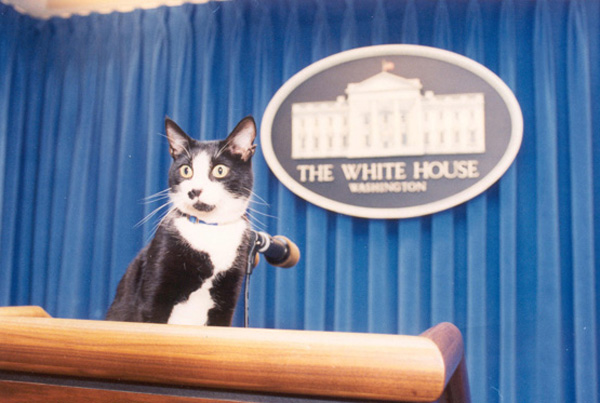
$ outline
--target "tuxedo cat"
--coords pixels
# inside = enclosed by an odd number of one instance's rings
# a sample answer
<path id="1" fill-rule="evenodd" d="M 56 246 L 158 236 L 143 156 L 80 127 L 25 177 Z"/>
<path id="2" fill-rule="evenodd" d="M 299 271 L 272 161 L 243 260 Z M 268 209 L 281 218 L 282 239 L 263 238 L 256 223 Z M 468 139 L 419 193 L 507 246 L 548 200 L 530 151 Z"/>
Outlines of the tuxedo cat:
<path id="1" fill-rule="evenodd" d="M 240 122 L 225 140 L 201 142 L 191 138 L 169 118 L 165 122 L 166 132 L 173 160 L 168 177 L 171 208 L 159 225 L 153 239 L 137 256 L 129 266 L 118 286 L 116 296 L 106 316 L 107 320 L 199 325 L 230 325 L 245 272 L 250 246 L 250 227 L 245 215 L 252 191 L 253 179 L 251 160 L 255 150 L 256 125 L 251 116 Z"/>

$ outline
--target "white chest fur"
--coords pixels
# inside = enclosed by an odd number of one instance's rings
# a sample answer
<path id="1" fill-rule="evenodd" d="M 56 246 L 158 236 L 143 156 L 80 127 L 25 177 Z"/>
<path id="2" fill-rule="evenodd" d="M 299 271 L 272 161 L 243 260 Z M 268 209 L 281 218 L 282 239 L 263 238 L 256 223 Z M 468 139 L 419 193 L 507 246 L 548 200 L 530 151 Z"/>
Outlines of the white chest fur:
<path id="1" fill-rule="evenodd" d="M 174 220 L 174 224 L 179 232 L 195 250 L 207 253 L 210 257 L 214 268 L 212 276 L 204 281 L 201 287 L 190 294 L 189 299 L 174 306 L 168 321 L 169 324 L 205 325 L 208 318 L 208 311 L 215 306 L 210 294 L 215 277 L 231 267 L 237 255 L 237 252 L 248 224 L 243 219 L 234 223 L 216 226 L 192 223 L 182 217 Z"/>

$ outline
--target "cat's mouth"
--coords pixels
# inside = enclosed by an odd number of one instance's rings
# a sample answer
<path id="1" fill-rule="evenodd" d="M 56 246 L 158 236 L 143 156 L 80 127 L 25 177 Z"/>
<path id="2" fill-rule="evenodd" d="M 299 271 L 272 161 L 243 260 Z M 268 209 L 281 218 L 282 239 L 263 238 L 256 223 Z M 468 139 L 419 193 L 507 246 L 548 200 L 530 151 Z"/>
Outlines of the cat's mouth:
<path id="1" fill-rule="evenodd" d="M 197 210 L 203 212 L 209 212 L 213 211 L 216 207 L 215 205 L 211 205 L 201 202 L 197 202 L 192 206 Z"/>

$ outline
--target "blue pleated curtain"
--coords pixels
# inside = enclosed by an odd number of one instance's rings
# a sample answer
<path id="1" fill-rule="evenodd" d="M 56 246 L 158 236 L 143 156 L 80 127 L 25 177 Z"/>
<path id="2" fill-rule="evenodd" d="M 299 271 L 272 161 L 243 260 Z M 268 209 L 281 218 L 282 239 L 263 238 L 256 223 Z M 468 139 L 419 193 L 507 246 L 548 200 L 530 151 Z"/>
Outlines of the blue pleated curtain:
<path id="1" fill-rule="evenodd" d="M 156 220 L 136 225 L 161 204 L 143 199 L 165 188 L 169 157 L 161 123 L 167 114 L 194 136 L 201 139 L 222 138 L 244 115 L 253 114 L 259 121 L 272 95 L 291 76 L 314 61 L 343 50 L 375 44 L 408 43 L 439 47 L 466 55 L 497 73 L 514 90 L 523 110 L 525 125 L 523 144 L 516 161 L 503 178 L 479 197 L 455 208 L 429 216 L 403 220 L 363 220 L 325 211 L 294 196 L 272 176 L 259 150 L 255 158 L 256 194 L 252 214 L 255 227 L 295 239 L 303 253 L 301 264 L 288 271 L 259 266 L 252 278 L 250 316 L 251 326 L 301 329 L 416 334 L 441 321 L 453 322 L 463 331 L 474 402 L 598 402 L 598 264 L 600 181 L 593 162 L 600 159 L 600 2 L 579 0 L 263 0 L 190 5 L 142 11 L 38 20 L 16 13 L 11 7 L 0 4 L 0 305 L 36 304 L 58 317 L 101 319 L 130 260 L 151 237 Z"/>

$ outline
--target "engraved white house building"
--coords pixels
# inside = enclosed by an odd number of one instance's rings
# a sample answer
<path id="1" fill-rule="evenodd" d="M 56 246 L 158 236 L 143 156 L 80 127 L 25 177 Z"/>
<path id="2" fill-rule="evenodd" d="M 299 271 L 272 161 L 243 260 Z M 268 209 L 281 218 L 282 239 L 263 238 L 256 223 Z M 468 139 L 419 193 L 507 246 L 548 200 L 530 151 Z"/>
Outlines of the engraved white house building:
<path id="1" fill-rule="evenodd" d="M 346 96 L 341 95 L 334 101 L 293 103 L 292 108 L 292 159 L 381 157 L 392 156 L 416 156 L 432 154 L 464 154 L 485 153 L 484 93 L 464 93 L 437 95 L 430 91 L 423 92 L 420 79 L 409 79 L 390 73 L 389 63 L 384 63 L 383 71 L 361 82 L 347 84 Z"/>

